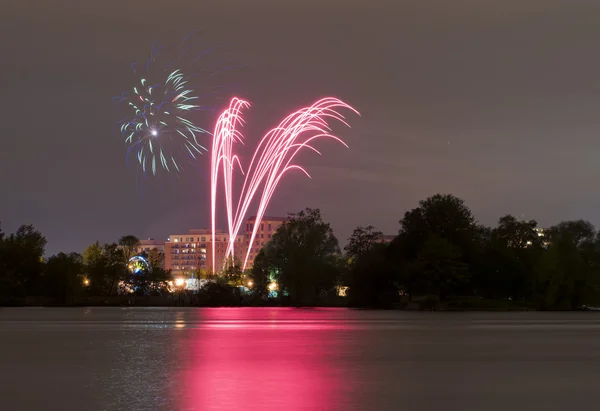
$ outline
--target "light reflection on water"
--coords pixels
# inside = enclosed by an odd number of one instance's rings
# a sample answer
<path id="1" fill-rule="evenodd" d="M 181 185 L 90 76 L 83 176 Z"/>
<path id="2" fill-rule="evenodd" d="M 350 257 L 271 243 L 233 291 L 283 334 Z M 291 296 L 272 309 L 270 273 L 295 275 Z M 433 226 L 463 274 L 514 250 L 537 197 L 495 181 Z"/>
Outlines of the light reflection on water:
<path id="1" fill-rule="evenodd" d="M 337 410 L 352 411 L 375 410 L 461 411 L 466 410 L 510 410 L 590 409 L 586 404 L 599 400 L 597 384 L 600 379 L 600 317 L 591 313 L 419 313 L 364 311 L 337 309 L 278 309 L 84 308 L 62 309 L 31 308 L 23 309 L 0 309 L 0 410 L 58 409 L 63 411 L 100 410 L 234 410 L 263 411 Z"/>
<path id="2" fill-rule="evenodd" d="M 179 378 L 185 387 L 180 398 L 181 410 L 283 410 L 294 411 L 315 409 L 348 410 L 346 391 L 350 375 L 337 365 L 339 352 L 343 352 L 344 337 L 335 330 L 349 329 L 340 323 L 317 319 L 324 312 L 310 312 L 302 314 L 316 319 L 301 320 L 295 311 L 274 311 L 274 317 L 264 322 L 261 318 L 265 312 L 255 311 L 258 319 L 245 318 L 241 321 L 231 319 L 231 310 L 203 312 L 205 327 L 191 330 L 180 341 L 179 352 L 184 365 Z"/>

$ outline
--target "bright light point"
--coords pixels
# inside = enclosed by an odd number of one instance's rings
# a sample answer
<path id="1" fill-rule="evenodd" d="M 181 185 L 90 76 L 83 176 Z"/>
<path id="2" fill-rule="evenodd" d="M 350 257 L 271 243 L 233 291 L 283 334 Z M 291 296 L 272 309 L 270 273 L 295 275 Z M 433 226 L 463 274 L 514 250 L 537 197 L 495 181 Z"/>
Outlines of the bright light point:
<path id="1" fill-rule="evenodd" d="M 90 284 L 90 280 L 86 278 L 86 279 L 83 280 L 83 284 L 86 286 L 88 286 Z"/>
<path id="2" fill-rule="evenodd" d="M 151 133 L 153 136 L 157 136 L 158 135 L 158 131 L 154 129 L 153 130 L 152 128 Z"/>
<path id="3" fill-rule="evenodd" d="M 253 285 L 253 282 L 252 281 L 248 281 L 247 285 L 250 289 Z"/>
<path id="4" fill-rule="evenodd" d="M 175 285 L 178 287 L 180 287 L 184 285 L 185 284 L 185 280 L 182 278 L 177 278 L 175 281 Z"/>
<path id="5" fill-rule="evenodd" d="M 276 282 L 273 282 L 268 285 L 268 289 L 271 291 L 273 291 L 277 290 L 278 286 Z"/>

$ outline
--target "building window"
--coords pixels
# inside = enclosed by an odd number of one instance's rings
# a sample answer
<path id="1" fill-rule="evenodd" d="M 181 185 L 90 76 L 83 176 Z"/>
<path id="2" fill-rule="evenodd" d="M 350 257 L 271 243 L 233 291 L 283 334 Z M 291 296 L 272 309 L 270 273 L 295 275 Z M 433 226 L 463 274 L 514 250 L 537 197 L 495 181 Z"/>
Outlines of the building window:
<path id="1" fill-rule="evenodd" d="M 264 231 L 264 223 L 262 223 L 261 226 L 261 231 Z"/>
<path id="2" fill-rule="evenodd" d="M 268 225 L 268 231 L 271 231 L 272 230 L 272 226 L 270 222 Z"/>
<path id="3" fill-rule="evenodd" d="M 206 237 L 201 237 L 201 241 L 204 242 L 206 241 Z"/>

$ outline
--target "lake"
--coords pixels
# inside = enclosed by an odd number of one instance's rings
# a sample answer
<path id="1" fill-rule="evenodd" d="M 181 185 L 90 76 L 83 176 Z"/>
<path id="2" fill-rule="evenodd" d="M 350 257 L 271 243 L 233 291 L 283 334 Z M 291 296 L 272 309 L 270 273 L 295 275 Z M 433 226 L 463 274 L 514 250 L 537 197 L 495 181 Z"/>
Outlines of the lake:
<path id="1" fill-rule="evenodd" d="M 427 411 L 558 410 L 597 409 L 600 403 L 600 313 L 421 313 L 335 309 L 240 308 L 227 309 L 169 308 L 0 308 L 0 410 L 200 410 L 289 411 L 312 410 L 410 410 Z"/>

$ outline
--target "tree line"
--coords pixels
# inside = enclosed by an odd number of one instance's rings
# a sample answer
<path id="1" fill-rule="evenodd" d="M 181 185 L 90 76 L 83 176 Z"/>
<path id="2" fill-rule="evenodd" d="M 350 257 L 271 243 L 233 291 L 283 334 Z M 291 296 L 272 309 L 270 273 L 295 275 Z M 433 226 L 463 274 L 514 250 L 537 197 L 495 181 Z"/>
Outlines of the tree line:
<path id="1" fill-rule="evenodd" d="M 119 241 L 102 245 L 97 242 L 86 248 L 83 254 L 62 252 L 45 259 L 43 257 L 47 241 L 42 234 L 30 225 L 23 225 L 14 233 L 8 236 L 0 230 L 0 302 L 11 304 L 29 297 L 45 297 L 54 303 L 63 304 L 71 304 L 80 296 L 111 296 L 131 294 L 146 295 L 159 295 L 168 293 L 171 274 L 163 269 L 164 255 L 155 249 L 143 255 L 148 263 L 140 266 L 135 273 L 130 266 L 130 258 L 135 255 L 140 243 L 137 237 L 130 235 L 121 237 Z"/>
<path id="2" fill-rule="evenodd" d="M 495 228 L 480 225 L 464 202 L 452 195 L 437 194 L 422 201 L 400 219 L 398 233 L 392 241 L 385 242 L 383 234 L 371 226 L 356 228 L 342 251 L 329 223 L 324 222 L 318 209 L 306 209 L 290 215 L 256 257 L 252 269 L 242 272 L 239 264 L 232 260 L 221 274 L 197 273 L 202 285 L 197 303 L 201 305 L 278 305 L 309 306 L 326 305 L 383 308 L 417 307 L 422 308 L 525 308 L 547 310 L 570 310 L 600 303 L 600 235 L 590 223 L 582 220 L 563 222 L 540 231 L 535 220 L 522 221 L 510 215 L 501 216 Z M 46 296 L 67 305 L 82 295 L 168 295 L 173 291 L 171 273 L 163 269 L 164 256 L 154 249 L 145 255 L 147 263 L 133 273 L 128 264 L 140 244 L 135 236 L 125 236 L 115 243 L 90 245 L 81 255 L 60 253 L 44 260 L 45 238 L 31 226 L 21 226 L 15 234 L 5 235 L 0 229 L 0 299 Z"/>
<path id="3" fill-rule="evenodd" d="M 418 207 L 406 212 L 401 220 L 397 236 L 390 242 L 383 242 L 383 234 L 371 227 L 356 227 L 342 253 L 330 226 L 322 220 L 319 211 L 309 209 L 290 215 L 289 221 L 281 226 L 257 257 L 250 275 L 258 292 L 267 295 L 269 283 L 277 282 L 280 297 L 295 305 L 315 305 L 335 295 L 336 290 L 345 289 L 347 304 L 356 307 L 401 307 L 417 303 L 421 307 L 451 306 L 478 307 L 516 307 L 546 310 L 571 310 L 600 303 L 600 235 L 589 222 L 581 220 L 561 222 L 540 232 L 536 221 L 521 221 L 510 215 L 501 216 L 495 228 L 486 227 L 478 223 L 464 201 L 452 195 L 438 194 L 419 202 Z"/>

